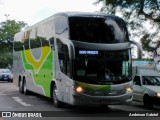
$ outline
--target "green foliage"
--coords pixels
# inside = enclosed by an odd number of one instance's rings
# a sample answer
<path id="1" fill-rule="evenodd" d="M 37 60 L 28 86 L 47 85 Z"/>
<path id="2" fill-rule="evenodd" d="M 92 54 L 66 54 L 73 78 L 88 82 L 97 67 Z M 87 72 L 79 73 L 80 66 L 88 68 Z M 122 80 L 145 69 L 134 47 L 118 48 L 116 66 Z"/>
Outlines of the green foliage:
<path id="1" fill-rule="evenodd" d="M 14 20 L 7 20 L 0 23 L 0 68 L 4 68 L 9 66 L 10 64 L 12 67 L 12 56 L 13 44 L 14 34 L 18 32 L 24 27 L 27 25 L 27 24 L 22 21 L 18 21 L 18 22 Z"/>
<path id="2" fill-rule="evenodd" d="M 152 52 L 153 55 L 157 55 L 158 53 L 160 56 L 160 52 L 158 52 L 158 49 L 160 49 L 160 7 L 160 0 L 97 0 L 94 4 L 103 3 L 103 8 L 102 6 L 101 11 L 110 14 L 117 14 L 115 13 L 121 14 L 123 18 L 128 24 L 129 29 L 131 32 L 131 37 L 135 37 L 135 36 L 140 38 L 143 45 L 143 49 L 147 51 Z M 145 28 L 146 26 L 147 28 L 150 23 L 151 27 L 149 31 L 146 29 Z"/>
<path id="3" fill-rule="evenodd" d="M 0 68 L 12 67 L 13 57 L 12 58 L 12 53 L 8 52 L 4 52 L 6 53 L 0 53 Z"/>
<path id="4" fill-rule="evenodd" d="M 12 49 L 12 45 L 14 36 L 14 34 L 18 32 L 24 27 L 25 27 L 26 23 L 20 21 L 16 22 L 15 20 L 7 20 L 5 21 L 0 23 L 0 45 L 5 45 L 4 47 L 6 48 L 6 44 L 9 48 L 10 46 L 10 49 Z"/>
<path id="5" fill-rule="evenodd" d="M 160 55 L 160 53 L 158 51 L 160 48 L 160 40 L 156 41 L 152 41 L 152 40 L 149 35 L 150 34 L 145 34 L 141 39 L 142 47 L 143 49 L 153 54 L 154 55 Z"/>

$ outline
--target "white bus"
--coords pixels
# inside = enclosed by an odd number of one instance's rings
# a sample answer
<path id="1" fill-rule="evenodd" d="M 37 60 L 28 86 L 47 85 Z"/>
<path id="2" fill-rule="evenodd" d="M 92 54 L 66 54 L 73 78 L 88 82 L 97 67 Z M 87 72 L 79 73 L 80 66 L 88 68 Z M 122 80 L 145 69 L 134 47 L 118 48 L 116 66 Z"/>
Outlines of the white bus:
<path id="1" fill-rule="evenodd" d="M 65 13 L 58 13 L 34 25 L 19 33 L 15 34 L 14 41 L 14 56 L 13 67 L 14 81 L 19 87 L 19 92 L 26 94 L 30 91 L 40 94 L 53 99 L 53 103 L 58 107 L 62 106 L 65 103 L 73 105 L 88 106 L 97 106 L 115 104 L 129 104 L 132 100 L 132 75 L 131 50 L 129 37 L 125 22 L 120 17 L 97 13 L 68 12 Z"/>

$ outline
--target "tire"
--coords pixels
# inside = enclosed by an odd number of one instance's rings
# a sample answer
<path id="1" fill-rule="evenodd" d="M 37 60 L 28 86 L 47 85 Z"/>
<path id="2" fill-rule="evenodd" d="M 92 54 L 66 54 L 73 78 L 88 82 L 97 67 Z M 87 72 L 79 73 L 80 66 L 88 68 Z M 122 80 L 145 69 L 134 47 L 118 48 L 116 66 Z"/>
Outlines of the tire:
<path id="1" fill-rule="evenodd" d="M 13 83 L 13 79 L 9 82 Z"/>
<path id="2" fill-rule="evenodd" d="M 13 83 L 13 80 L 9 80 L 8 82 Z"/>
<path id="3" fill-rule="evenodd" d="M 52 99 L 54 106 L 59 107 L 57 108 L 61 108 L 63 105 L 63 103 L 62 102 L 58 100 L 58 93 L 56 85 L 53 85 L 52 92 Z"/>
<path id="4" fill-rule="evenodd" d="M 26 80 L 24 78 L 23 83 L 23 92 L 26 96 L 28 93 L 27 87 L 26 84 Z"/>
<path id="5" fill-rule="evenodd" d="M 144 96 L 143 102 L 145 107 L 149 108 L 150 109 L 154 108 L 153 107 L 153 103 L 151 99 L 147 94 L 146 96 Z"/>
<path id="6" fill-rule="evenodd" d="M 23 89 L 24 91 L 23 84 L 23 80 L 20 80 L 19 85 L 19 91 L 22 95 L 24 92 Z"/>

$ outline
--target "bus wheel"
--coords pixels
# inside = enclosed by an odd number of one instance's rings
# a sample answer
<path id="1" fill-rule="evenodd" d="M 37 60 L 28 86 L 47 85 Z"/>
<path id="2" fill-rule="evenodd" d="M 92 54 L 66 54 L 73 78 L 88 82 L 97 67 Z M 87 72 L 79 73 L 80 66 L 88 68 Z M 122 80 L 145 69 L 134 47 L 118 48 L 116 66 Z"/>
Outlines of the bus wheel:
<path id="1" fill-rule="evenodd" d="M 52 91 L 53 89 L 52 94 L 52 98 L 53 102 L 56 107 L 62 107 L 62 102 L 58 100 L 58 93 L 56 85 L 54 85 Z"/>
<path id="2" fill-rule="evenodd" d="M 24 91 L 23 84 L 23 80 L 20 80 L 19 87 L 19 92 L 23 94 L 24 93 L 23 89 Z"/>
<path id="3" fill-rule="evenodd" d="M 26 80 L 24 78 L 23 83 L 23 92 L 26 96 L 28 93 L 27 87 L 26 84 Z"/>

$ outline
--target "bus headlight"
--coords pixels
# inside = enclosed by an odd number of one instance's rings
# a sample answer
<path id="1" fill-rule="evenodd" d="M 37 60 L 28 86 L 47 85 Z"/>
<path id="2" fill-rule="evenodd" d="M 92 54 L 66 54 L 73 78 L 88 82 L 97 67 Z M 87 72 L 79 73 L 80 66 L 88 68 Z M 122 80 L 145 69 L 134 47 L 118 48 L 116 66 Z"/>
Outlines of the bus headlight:
<path id="1" fill-rule="evenodd" d="M 126 91 L 127 93 L 131 93 L 132 92 L 132 88 L 130 87 L 126 87 Z"/>
<path id="2" fill-rule="evenodd" d="M 84 91 L 82 87 L 78 86 L 79 87 L 76 87 L 75 91 L 78 93 L 82 93 Z"/>
<path id="3" fill-rule="evenodd" d="M 158 97 L 160 97 L 160 92 L 159 92 L 155 95 Z"/>

